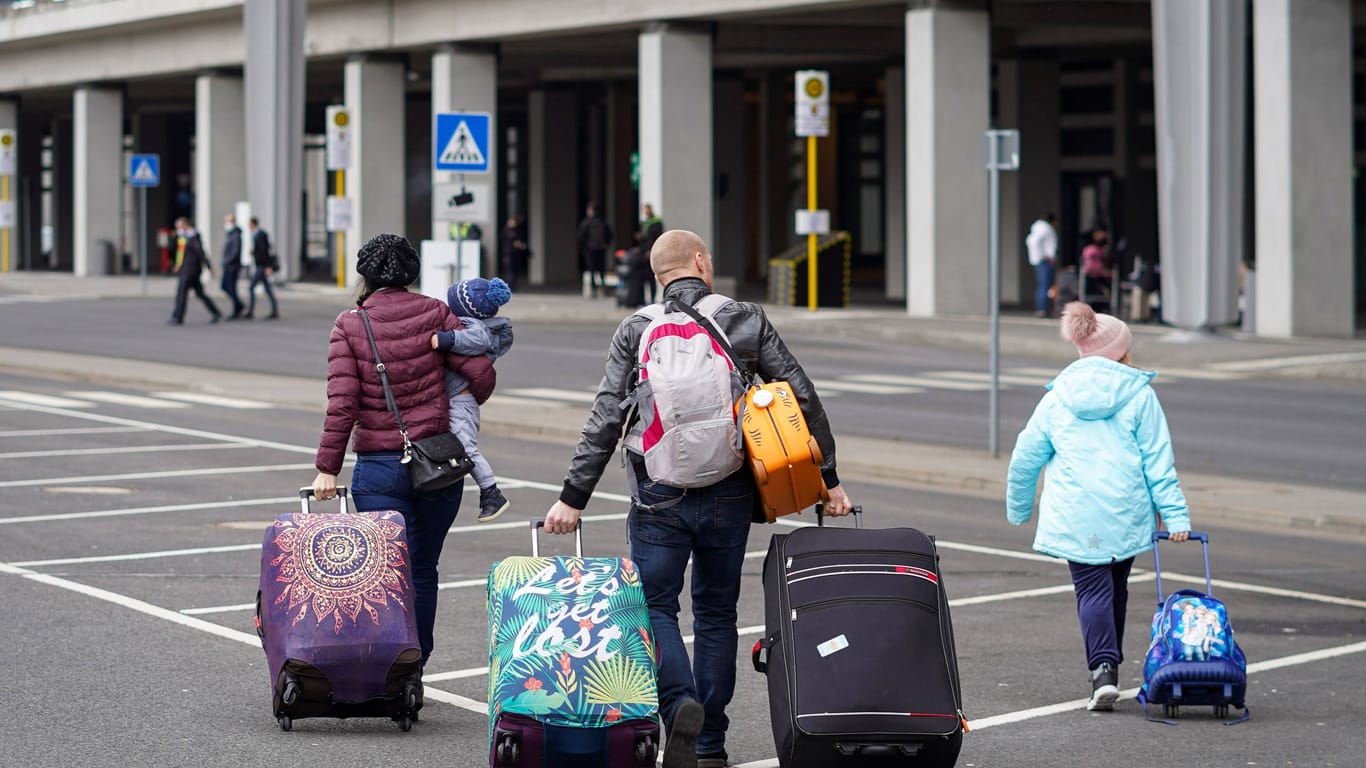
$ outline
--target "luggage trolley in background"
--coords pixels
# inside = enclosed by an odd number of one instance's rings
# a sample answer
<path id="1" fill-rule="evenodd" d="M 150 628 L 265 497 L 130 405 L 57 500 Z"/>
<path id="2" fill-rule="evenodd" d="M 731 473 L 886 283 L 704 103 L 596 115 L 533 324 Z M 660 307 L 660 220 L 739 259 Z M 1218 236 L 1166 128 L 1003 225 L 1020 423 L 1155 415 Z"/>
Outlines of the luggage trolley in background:
<path id="1" fill-rule="evenodd" d="M 398 511 L 348 512 L 347 488 L 338 486 L 339 512 L 309 512 L 312 488 L 300 488 L 301 512 L 281 514 L 265 532 L 255 623 L 266 653 L 273 695 L 273 711 L 282 730 L 291 731 L 294 720 L 312 717 L 390 717 L 408 732 L 422 705 L 421 656 L 413 612 L 414 600 L 405 521 Z"/>

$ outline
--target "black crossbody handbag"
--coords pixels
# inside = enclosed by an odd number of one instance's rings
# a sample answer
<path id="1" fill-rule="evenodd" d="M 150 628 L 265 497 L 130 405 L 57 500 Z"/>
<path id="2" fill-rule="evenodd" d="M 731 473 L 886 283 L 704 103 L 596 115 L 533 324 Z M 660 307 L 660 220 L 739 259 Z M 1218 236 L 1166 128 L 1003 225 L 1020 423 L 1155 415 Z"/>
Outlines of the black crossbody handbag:
<path id="1" fill-rule="evenodd" d="M 453 434 L 447 431 L 414 442 L 410 440 L 403 420 L 392 393 L 385 366 L 382 362 L 366 311 L 360 307 L 361 315 L 383 389 L 388 409 L 394 414 L 404 445 L 401 463 L 407 466 L 412 488 L 419 493 L 443 489 L 456 483 L 472 471 L 473 463 L 459 439 Z"/>

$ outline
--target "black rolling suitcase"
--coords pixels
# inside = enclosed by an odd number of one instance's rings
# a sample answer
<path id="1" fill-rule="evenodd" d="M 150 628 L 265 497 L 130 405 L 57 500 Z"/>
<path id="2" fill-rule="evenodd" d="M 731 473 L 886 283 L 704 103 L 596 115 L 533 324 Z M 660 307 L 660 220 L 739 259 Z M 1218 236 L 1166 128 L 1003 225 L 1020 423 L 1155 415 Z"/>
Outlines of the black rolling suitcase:
<path id="1" fill-rule="evenodd" d="M 773 536 L 763 569 L 767 634 L 753 649 L 754 667 L 767 675 L 772 722 L 779 763 L 784 768 L 835 768 L 843 766 L 934 768 L 956 764 L 964 728 L 957 664 L 948 606 L 933 539 L 914 528 L 861 529 L 861 510 L 854 508 L 858 529 L 811 527 Z"/>

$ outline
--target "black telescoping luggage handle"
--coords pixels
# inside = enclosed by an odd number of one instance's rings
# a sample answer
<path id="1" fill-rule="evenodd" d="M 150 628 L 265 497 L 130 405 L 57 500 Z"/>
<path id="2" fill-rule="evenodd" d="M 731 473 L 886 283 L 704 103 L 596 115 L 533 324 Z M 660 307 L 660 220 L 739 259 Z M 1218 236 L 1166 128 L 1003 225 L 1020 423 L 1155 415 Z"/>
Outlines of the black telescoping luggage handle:
<path id="1" fill-rule="evenodd" d="M 1170 538 L 1170 533 L 1166 531 L 1159 531 L 1154 533 L 1152 538 L 1154 545 L 1153 549 L 1155 566 L 1156 585 L 1159 606 L 1164 602 L 1160 565 L 1160 559 L 1158 551 L 1158 542 Z M 1208 533 L 1191 531 L 1188 538 L 1202 542 L 1206 583 L 1206 594 L 1212 595 L 1212 583 L 1209 559 L 1208 540 Z"/>
<path id="2" fill-rule="evenodd" d="M 545 527 L 545 520 L 542 518 L 535 518 L 530 521 L 530 525 L 532 540 L 532 557 L 539 557 L 539 547 L 538 530 Z M 578 520 L 575 525 L 575 552 L 578 557 L 583 557 L 582 534 L 582 520 Z"/>
<path id="3" fill-rule="evenodd" d="M 300 487 L 298 492 L 301 502 L 301 509 L 304 514 L 310 513 L 309 504 L 310 500 L 316 499 L 311 486 Z M 336 489 L 340 507 L 340 512 L 345 513 L 349 511 L 348 506 L 348 494 L 347 487 L 343 485 L 338 485 Z"/>
<path id="4" fill-rule="evenodd" d="M 862 509 L 861 505 L 855 505 L 851 507 L 851 512 L 854 518 L 856 528 L 863 528 Z M 816 503 L 815 511 L 818 527 L 824 527 L 824 521 L 826 516 L 824 513 L 824 503 Z"/>

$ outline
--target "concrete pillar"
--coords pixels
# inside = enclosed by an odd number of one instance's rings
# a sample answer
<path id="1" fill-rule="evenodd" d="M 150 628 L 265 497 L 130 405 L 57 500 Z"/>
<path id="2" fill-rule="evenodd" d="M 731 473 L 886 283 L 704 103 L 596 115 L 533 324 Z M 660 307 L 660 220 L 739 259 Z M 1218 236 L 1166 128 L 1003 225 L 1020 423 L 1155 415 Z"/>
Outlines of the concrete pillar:
<path id="1" fill-rule="evenodd" d="M 715 243 L 710 243 L 717 278 L 721 281 L 717 290 L 732 296 L 746 276 L 751 244 L 751 216 L 748 180 L 748 162 L 753 153 L 748 141 L 749 135 L 745 128 L 745 83 L 742 79 L 730 78 L 715 82 L 715 159 L 717 179 L 715 198 Z"/>
<path id="2" fill-rule="evenodd" d="M 1159 241 L 1162 269 L 1161 294 L 1164 320 L 1189 330 L 1235 323 L 1237 316 L 1238 267 L 1242 258 L 1245 103 L 1245 4 L 1231 0 L 1153 0 L 1154 83 L 1158 178 Z"/>
<path id="3" fill-rule="evenodd" d="M 534 285 L 577 286 L 580 280 L 576 234 L 579 215 L 578 139 L 577 126 L 578 101 L 575 92 L 534 90 L 528 96 L 528 181 L 529 195 L 528 232 L 531 251 L 530 278 Z"/>
<path id="4" fill-rule="evenodd" d="M 219 73 L 203 73 L 197 77 L 195 91 L 195 155 L 194 159 L 195 223 L 215 257 L 215 268 L 221 261 L 222 223 L 224 216 L 234 212 L 237 203 L 248 199 L 246 176 L 247 161 L 243 153 L 245 144 L 244 87 L 241 77 Z M 248 222 L 238 222 L 244 228 Z"/>
<path id="5" fill-rule="evenodd" d="M 358 278 L 354 268 L 355 254 L 361 245 L 379 233 L 404 233 L 406 192 L 405 173 L 405 67 L 403 62 L 352 58 L 344 66 L 345 103 L 350 115 L 352 151 L 351 166 L 345 175 L 345 194 L 352 202 L 352 225 L 346 232 L 345 276 L 347 286 L 355 284 Z"/>
<path id="6" fill-rule="evenodd" d="M 906 203 L 906 80 L 904 67 L 890 67 L 885 70 L 884 81 L 885 102 L 884 111 L 884 262 L 884 290 L 887 298 L 902 300 L 906 299 L 906 221 L 908 210 Z"/>
<path id="7" fill-rule="evenodd" d="M 713 160 L 712 43 L 710 33 L 681 25 L 657 23 L 648 25 L 639 38 L 639 84 L 640 188 L 642 200 L 651 201 L 670 229 L 686 229 L 698 234 L 712 249 L 716 248 L 714 224 Z"/>
<path id="8" fill-rule="evenodd" d="M 500 134 L 497 107 L 497 81 L 498 59 L 496 53 L 484 48 L 468 48 L 461 46 L 446 46 L 437 50 L 432 56 L 432 113 L 455 111 L 480 111 L 490 113 L 490 174 L 466 174 L 467 180 L 488 184 L 492 194 L 489 222 L 480 222 L 485 261 L 481 275 L 497 274 L 498 233 L 502 225 L 498 218 L 499 207 L 497 203 L 502 193 L 497 173 L 499 153 L 497 144 Z M 432 240 L 451 240 L 449 222 L 432 221 Z M 457 180 L 457 175 L 449 172 L 434 172 L 433 184 Z"/>
<path id="9" fill-rule="evenodd" d="M 927 2 L 906 12 L 906 101 L 907 105 L 906 184 L 908 266 L 907 307 L 909 315 L 984 314 L 988 311 L 987 226 L 987 180 L 982 159 L 982 138 L 989 122 L 989 20 L 986 11 L 938 2 Z"/>
<path id="10" fill-rule="evenodd" d="M 997 65 L 998 105 L 997 128 L 1020 130 L 1021 165 L 1018 171 L 1001 173 L 1001 220 L 1002 304 L 1020 304 L 1031 308 L 1036 281 L 1024 241 L 1033 222 L 1049 212 L 1060 213 L 1059 90 L 1059 69 L 1055 60 L 1001 60 Z"/>
<path id="11" fill-rule="evenodd" d="M 80 276 L 108 274 L 113 266 L 104 262 L 105 242 L 117 245 L 120 239 L 119 203 L 122 186 L 123 144 L 123 103 L 121 91 L 84 85 L 75 91 L 73 102 L 74 144 L 73 169 L 73 275 Z"/>
<path id="12" fill-rule="evenodd" d="M 1354 330 L 1352 169 L 1352 44 L 1351 3 L 1343 0 L 1260 0 L 1253 5 L 1255 94 L 1256 240 L 1256 334 L 1271 336 L 1352 337 Z"/>
<path id="13" fill-rule="evenodd" d="M 303 202 L 303 113 L 306 96 L 304 85 L 304 36 L 307 4 L 301 0 L 245 0 L 243 15 L 245 50 L 245 107 L 248 198 L 254 214 L 272 239 L 281 265 L 280 276 L 287 280 L 302 272 Z"/>

